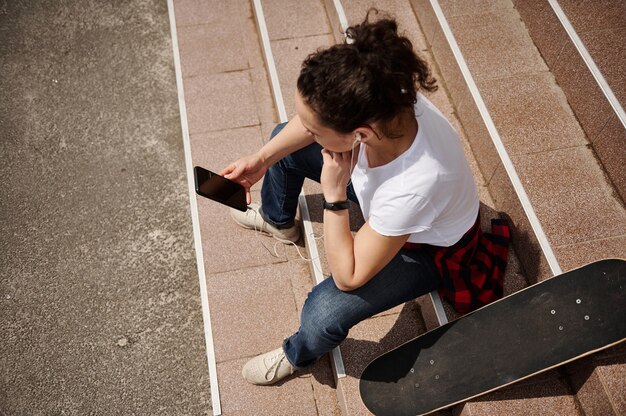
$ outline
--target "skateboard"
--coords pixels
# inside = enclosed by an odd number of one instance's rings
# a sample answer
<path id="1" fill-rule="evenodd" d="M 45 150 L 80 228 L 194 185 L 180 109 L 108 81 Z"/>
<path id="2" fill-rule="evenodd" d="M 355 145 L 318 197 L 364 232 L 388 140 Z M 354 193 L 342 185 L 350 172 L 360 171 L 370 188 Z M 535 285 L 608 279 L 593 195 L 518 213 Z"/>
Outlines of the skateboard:
<path id="1" fill-rule="evenodd" d="M 471 399 L 622 342 L 626 337 L 626 261 L 619 259 L 609 259 L 595 262 L 538 283 L 483 307 L 420 336 L 374 359 L 361 374 L 360 393 L 365 406 L 377 416 L 425 415 Z"/>

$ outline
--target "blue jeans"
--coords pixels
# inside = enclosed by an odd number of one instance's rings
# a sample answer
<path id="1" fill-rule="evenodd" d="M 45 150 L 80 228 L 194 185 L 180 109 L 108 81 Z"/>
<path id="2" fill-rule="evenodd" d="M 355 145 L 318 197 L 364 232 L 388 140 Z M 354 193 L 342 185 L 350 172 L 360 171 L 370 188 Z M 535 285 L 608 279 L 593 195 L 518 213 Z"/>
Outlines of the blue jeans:
<path id="1" fill-rule="evenodd" d="M 332 277 L 327 278 L 312 289 L 305 302 L 301 315 L 300 329 L 284 341 L 283 348 L 290 363 L 297 368 L 304 368 L 314 363 L 317 359 L 337 346 L 347 337 L 349 329 L 358 323 L 378 313 L 385 311 L 436 289 L 439 285 L 438 273 L 431 257 L 423 250 L 413 250 L 401 249 L 399 253 L 377 274 L 365 285 L 353 291 L 345 292 L 337 289 Z"/>
<path id="2" fill-rule="evenodd" d="M 313 143 L 285 157 L 272 166 L 266 173 L 262 184 L 261 195 L 262 204 L 260 214 L 264 220 L 278 228 L 287 228 L 293 226 L 299 199 L 305 177 L 319 183 L 323 161 L 321 153 L 322 148 L 318 143 Z M 352 202 L 359 203 L 353 188 L 350 184 L 347 189 L 347 196 Z M 276 126 L 271 135 L 270 140 L 283 129 L 286 123 L 282 123 Z M 355 154 L 355 164 L 357 155 Z"/>
<path id="3" fill-rule="evenodd" d="M 397 255 L 378 273 L 367 283 L 356 290 L 345 292 L 337 288 L 332 277 L 326 279 L 312 289 L 305 302 L 301 315 L 301 322 L 299 330 L 284 341 L 283 348 L 290 363 L 297 368 L 303 368 L 312 364 L 319 358 L 337 346 L 347 337 L 349 329 L 358 323 L 374 315 L 416 298 L 438 288 L 439 282 L 438 272 L 431 256 L 424 250 L 413 250 L 401 249 Z M 265 220 L 279 227 L 287 227 L 292 225 L 296 212 L 298 199 L 305 177 L 319 182 L 323 162 L 320 144 L 314 143 L 289 155 L 271 167 L 265 176 L 261 191 L 262 203 L 261 214 Z M 348 185 L 348 196 L 351 201 L 358 202 L 352 186 Z M 272 138 L 283 128 L 284 123 L 276 127 L 272 133 Z"/>

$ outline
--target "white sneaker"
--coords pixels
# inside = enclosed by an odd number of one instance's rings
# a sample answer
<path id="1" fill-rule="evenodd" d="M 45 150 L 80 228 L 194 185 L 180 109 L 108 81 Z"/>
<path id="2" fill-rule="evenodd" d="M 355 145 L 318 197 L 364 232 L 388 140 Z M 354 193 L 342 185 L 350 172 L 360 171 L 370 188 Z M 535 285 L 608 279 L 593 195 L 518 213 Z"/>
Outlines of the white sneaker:
<path id="1" fill-rule="evenodd" d="M 283 347 L 258 356 L 247 362 L 243 368 L 242 373 L 243 377 L 249 382 L 256 385 L 268 385 L 273 384 L 294 373 L 297 370 L 290 364 L 285 355 Z"/>
<path id="2" fill-rule="evenodd" d="M 236 223 L 242 227 L 248 229 L 253 229 L 273 236 L 279 240 L 283 240 L 287 244 L 290 242 L 296 242 L 300 237 L 300 230 L 297 225 L 287 228 L 278 228 L 266 222 L 259 213 L 260 206 L 257 204 L 250 204 L 246 212 L 238 211 L 240 210 L 231 209 L 231 216 Z"/>

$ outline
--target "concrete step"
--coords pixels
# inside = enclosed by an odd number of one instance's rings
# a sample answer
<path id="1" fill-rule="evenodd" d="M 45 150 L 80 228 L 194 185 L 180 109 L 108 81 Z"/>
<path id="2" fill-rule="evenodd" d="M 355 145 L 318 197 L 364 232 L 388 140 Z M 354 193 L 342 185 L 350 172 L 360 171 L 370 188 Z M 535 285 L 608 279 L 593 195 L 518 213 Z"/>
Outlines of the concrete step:
<path id="1" fill-rule="evenodd" d="M 613 348 L 598 353 L 579 361 L 570 364 L 565 367 L 565 371 L 574 390 L 578 401 L 586 416 L 615 415 L 626 415 L 626 390 L 624 381 L 626 377 L 626 345 L 622 344 Z"/>
<path id="2" fill-rule="evenodd" d="M 626 217 L 620 196 L 624 161 L 623 128 L 612 130 L 613 116 L 605 111 L 606 104 L 570 96 L 567 89 L 579 90 L 590 87 L 571 66 L 572 56 L 562 34 L 554 35 L 558 31 L 546 1 L 514 1 L 519 13 L 509 1 L 470 2 L 439 1 L 441 8 L 497 128 L 555 254 L 555 263 L 564 271 L 601 258 L 625 256 Z M 513 189 L 495 152 L 484 122 L 478 122 L 480 115 L 434 12 L 431 2 L 414 0 L 412 3 L 445 79 L 455 88 L 450 92 L 463 124 L 469 130 L 473 149 L 480 155 L 480 168 L 490 179 L 487 186 L 492 193 L 498 209 L 508 212 L 515 221 L 514 236 L 518 253 L 522 253 L 522 267 L 532 282 L 550 277 L 552 273 L 525 213 L 517 200 L 511 197 Z M 576 399 L 587 414 L 623 414 L 624 381 L 621 355 L 611 349 L 605 353 L 616 358 L 606 366 L 593 367 L 594 358 L 585 361 L 584 370 L 574 371 L 566 383 L 578 394 Z M 581 114 L 600 125 L 585 127 L 583 117 L 574 109 L 576 100 L 587 103 Z M 605 18 L 624 5 L 600 1 Z M 570 10 L 582 10 L 572 2 L 566 2 Z M 607 144 L 608 151 L 596 149 L 596 144 Z M 585 22 L 589 18 L 575 15 L 574 20 Z M 612 20 L 615 27 L 604 30 L 619 31 L 620 25 Z M 602 158 L 603 152 L 612 156 Z M 614 62 L 619 62 L 619 52 Z M 477 405 L 470 402 L 470 409 Z M 533 42 L 539 46 L 541 55 Z"/>
<path id="3" fill-rule="evenodd" d="M 368 340 L 384 340 L 374 347 L 383 347 L 378 353 L 384 352 L 437 326 L 438 322 L 433 312 L 432 302 L 427 295 L 417 300 L 419 314 L 415 316 L 408 315 L 407 310 L 413 310 L 414 306 L 411 302 L 392 311 L 383 318 L 377 316 L 356 326 L 348 338 L 359 337 Z M 449 97 L 449 87 L 439 72 L 437 66 L 433 65 L 434 76 L 439 80 L 440 89 L 428 96 L 457 128 L 466 149 L 466 154 L 478 186 L 481 200 L 481 218 L 484 229 L 490 229 L 490 219 L 498 216 L 484 178 L 467 139 L 463 128 L 459 121 Z M 337 386 L 339 395 L 343 396 L 344 414 L 349 415 L 368 414 L 362 404 L 358 395 L 358 376 L 370 359 L 362 359 L 376 356 L 376 351 L 372 351 L 372 345 L 346 342 L 342 348 L 348 375 L 345 379 L 340 379 Z M 414 15 L 411 4 L 407 2 L 386 2 L 377 6 L 382 10 L 391 14 L 397 18 L 401 29 L 411 40 L 416 50 L 422 54 L 430 62 L 435 62 L 429 50 L 423 33 Z M 516 254 L 512 251 L 505 279 L 505 292 L 512 293 L 526 286 L 527 282 L 520 269 Z M 342 2 L 347 19 L 350 24 L 359 22 L 364 18 L 368 8 L 367 4 L 352 2 Z M 341 27 L 333 4 L 326 3 L 327 8 L 337 41 L 342 41 Z M 351 212 L 351 218 L 354 222 L 353 230 L 357 230 L 362 222 L 359 211 Z M 448 319 L 452 320 L 460 316 L 444 301 L 444 306 Z M 318 226 L 320 236 L 322 232 L 321 209 L 314 215 L 320 219 Z M 318 207 L 320 201 L 316 201 L 311 205 Z M 357 377 L 352 377 L 350 373 L 356 373 Z M 324 246 L 320 243 L 320 252 Z M 448 414 L 449 410 L 440 413 Z M 407 319 L 410 324 L 407 328 Z"/>
<path id="4" fill-rule="evenodd" d="M 243 379 L 241 371 L 246 361 L 254 356 L 279 347 L 284 339 L 298 329 L 300 307 L 313 284 L 306 262 L 299 257 L 297 250 L 304 250 L 304 246 L 284 246 L 271 239 L 237 227 L 229 217 L 228 209 L 205 199 L 197 199 L 213 342 L 215 371 L 212 375 L 212 390 L 219 396 L 214 398 L 213 413 L 217 415 L 340 415 L 329 360 L 324 358 L 310 369 L 285 383 L 268 387 L 252 386 Z M 252 4 L 248 1 L 176 0 L 174 5 L 193 164 L 218 171 L 243 155 L 254 152 L 264 143 L 279 120 L 272 95 Z M 275 13 L 282 9 L 269 7 L 268 22 L 281 22 Z M 260 201 L 259 184 L 253 187 L 253 201 Z M 282 65 L 293 65 L 279 60 Z"/>
<path id="5" fill-rule="evenodd" d="M 297 327 L 300 308 L 313 283 L 309 270 L 310 264 L 300 259 L 294 247 L 288 247 L 279 258 L 271 255 L 273 241 L 254 236 L 230 224 L 225 210 L 207 201 L 198 200 L 217 365 L 217 378 L 220 389 L 221 414 L 289 414 L 295 409 L 304 414 L 368 414 L 358 395 L 358 376 L 369 359 L 425 331 L 431 323 L 428 318 L 428 302 L 410 303 L 370 319 L 355 327 L 342 347 L 345 376 L 340 373 L 334 384 L 330 360 L 321 360 L 310 373 L 270 388 L 248 386 L 240 376 L 241 365 L 250 357 L 275 347 Z M 243 0 L 224 2 L 213 0 L 176 0 L 175 4 L 193 162 L 217 170 L 242 154 L 252 152 L 262 144 L 279 118 L 270 87 L 269 78 L 251 2 Z M 448 52 L 426 1 L 384 1 L 377 6 L 396 15 L 402 28 L 433 65 L 441 85 L 440 91 L 429 97 L 453 122 L 463 137 L 480 192 L 484 222 L 501 210 L 508 212 L 515 221 L 518 259 L 513 254 L 507 274 L 507 294 L 526 286 L 525 272 L 531 282 L 550 277 L 550 268 L 517 201 L 491 143 L 471 104 L 461 78 L 454 75 L 454 63 L 445 59 Z M 300 64 L 307 54 L 341 39 L 340 28 L 334 2 L 264 0 L 262 4 L 286 112 L 290 117 L 294 112 L 293 94 Z M 505 400 L 513 406 L 547 409 L 556 414 L 578 414 L 568 382 L 558 373 L 551 374 L 454 409 L 455 414 L 489 414 L 497 411 L 498 400 Z M 511 143 L 531 179 L 542 159 L 534 160 L 533 153 L 562 152 L 549 156 L 565 165 L 574 156 L 584 160 L 585 141 L 574 127 L 574 139 L 563 137 L 557 145 L 539 146 L 519 135 Z M 582 257 L 584 244 L 593 244 L 593 239 L 569 240 L 557 231 L 559 253 L 571 269 Z M 316 184 L 306 183 L 305 187 L 314 235 L 321 236 L 320 190 Z M 354 0 L 343 4 L 351 24 L 360 21 L 365 15 L 366 5 Z M 597 187 L 596 168 L 592 168 L 593 175 L 582 175 L 587 189 Z M 603 238 L 618 251 L 625 237 L 620 234 Z M 352 211 L 353 230 L 363 222 L 357 211 Z M 552 205 L 542 204 L 541 221 L 550 214 Z M 549 85 L 549 76 L 533 73 L 542 85 Z M 495 11 L 506 10 L 498 1 L 490 3 Z M 535 190 L 540 200 L 546 191 L 539 185 Z M 600 195 L 607 202 L 606 187 L 600 186 Z M 572 210 L 574 219 L 579 221 L 579 207 Z M 323 260 L 319 268 L 327 272 L 328 267 Z M 494 76 L 483 80 L 490 86 Z M 558 206 L 571 192 L 556 201 Z M 508 76 L 506 70 L 495 78 Z M 253 198 L 259 199 L 257 185 Z M 539 59 L 534 65 L 544 69 Z M 235 258 L 233 252 L 244 253 Z M 516 54 L 508 57 L 515 62 Z"/>
<path id="6" fill-rule="evenodd" d="M 623 202 L 626 198 L 626 129 L 618 117 L 609 100 L 596 81 L 593 71 L 585 62 L 575 43 L 566 31 L 565 25 L 548 2 L 542 0 L 520 1 L 514 3 L 534 43 L 564 94 L 610 184 Z M 622 108 L 626 101 L 626 50 L 621 46 L 626 32 L 626 3 L 619 0 L 583 3 L 569 0 L 560 0 L 559 4 L 579 39 Z M 571 365 L 567 369 L 579 402 L 586 415 L 616 415 L 626 413 L 626 385 L 623 381 L 626 370 L 624 355 L 625 347 L 608 350 Z M 625 251 L 622 246 L 622 257 Z"/>
<path id="7" fill-rule="evenodd" d="M 562 91 L 535 47 L 517 12 L 507 0 L 484 3 L 479 2 L 473 7 L 462 7 L 466 3 L 440 2 L 443 10 L 501 138 L 562 269 L 568 270 L 600 258 L 623 257 L 626 238 L 626 213 L 611 184 L 606 181 L 603 169 L 588 147 L 589 142 L 573 114 Z M 505 183 L 509 181 L 483 121 L 475 105 L 429 3 L 422 1 L 413 1 L 414 8 L 426 32 L 428 41 L 450 89 L 452 99 L 475 152 L 481 156 L 477 159 L 496 204 L 515 219 L 518 245 L 533 233 L 516 198 L 508 198 L 512 193 Z M 527 249 L 517 251 L 530 253 L 522 257 L 524 267 L 533 281 L 539 281 L 553 275 L 546 261 L 537 255 L 537 242 L 528 241 Z M 589 249 L 597 240 L 603 240 L 593 249 Z"/>
<path id="8" fill-rule="evenodd" d="M 622 201 L 626 199 L 626 153 L 623 148 L 626 141 L 626 129 L 624 121 L 620 121 L 608 98 L 603 92 L 589 67 L 584 60 L 555 11 L 546 0 L 536 0 L 524 1 L 515 0 L 514 4 L 527 28 L 532 39 L 565 95 L 570 106 L 586 135 L 588 141 Z M 626 102 L 626 51 L 622 46 L 626 31 L 626 3 L 620 0 L 608 0 L 596 2 L 583 2 L 568 0 L 559 0 L 559 4 L 575 33 L 622 109 Z"/>

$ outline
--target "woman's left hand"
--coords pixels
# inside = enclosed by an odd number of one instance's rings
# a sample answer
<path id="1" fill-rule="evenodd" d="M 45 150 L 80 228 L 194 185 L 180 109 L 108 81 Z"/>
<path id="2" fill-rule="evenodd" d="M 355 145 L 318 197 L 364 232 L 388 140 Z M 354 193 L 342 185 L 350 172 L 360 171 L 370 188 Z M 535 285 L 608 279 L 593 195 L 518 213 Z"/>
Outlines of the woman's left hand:
<path id="1" fill-rule="evenodd" d="M 323 160 L 323 164 L 320 181 L 325 200 L 331 202 L 347 200 L 347 187 L 351 174 L 351 162 L 352 151 L 337 153 L 324 149 L 322 150 Z"/>

